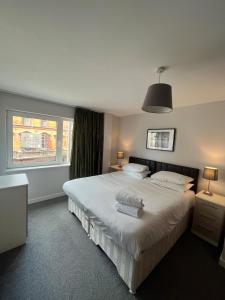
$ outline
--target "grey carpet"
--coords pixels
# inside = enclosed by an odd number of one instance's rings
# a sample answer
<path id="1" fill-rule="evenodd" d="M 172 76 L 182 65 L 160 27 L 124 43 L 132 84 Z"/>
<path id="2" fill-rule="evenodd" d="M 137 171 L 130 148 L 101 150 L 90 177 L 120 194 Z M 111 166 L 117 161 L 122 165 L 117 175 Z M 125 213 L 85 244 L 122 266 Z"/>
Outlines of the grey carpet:
<path id="1" fill-rule="evenodd" d="M 225 270 L 218 265 L 218 249 L 201 240 L 188 232 L 184 235 L 144 282 L 135 296 L 130 295 L 126 286 L 120 278 L 114 266 L 102 251 L 89 240 L 77 219 L 67 211 L 67 203 L 65 197 L 29 206 L 29 236 L 26 245 L 0 255 L 0 299 L 21 299 L 52 299 L 56 300 L 67 299 L 87 300 L 92 299 L 122 300 L 128 299 L 173 300 L 209 299 L 218 300 L 225 299 Z"/>

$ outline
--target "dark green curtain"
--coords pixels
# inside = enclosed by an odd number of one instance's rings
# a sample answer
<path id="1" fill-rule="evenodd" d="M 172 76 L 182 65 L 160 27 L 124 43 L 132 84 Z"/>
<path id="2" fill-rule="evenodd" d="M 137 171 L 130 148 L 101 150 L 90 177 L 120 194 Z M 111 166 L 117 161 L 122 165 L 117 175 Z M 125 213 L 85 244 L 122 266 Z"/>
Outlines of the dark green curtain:
<path id="1" fill-rule="evenodd" d="M 70 175 L 70 179 L 78 178 L 101 174 L 102 172 L 103 146 L 104 124 L 104 113 L 99 113 L 89 110 L 83 108 L 77 107 L 75 110 L 74 120 L 73 141 L 71 157 Z"/>

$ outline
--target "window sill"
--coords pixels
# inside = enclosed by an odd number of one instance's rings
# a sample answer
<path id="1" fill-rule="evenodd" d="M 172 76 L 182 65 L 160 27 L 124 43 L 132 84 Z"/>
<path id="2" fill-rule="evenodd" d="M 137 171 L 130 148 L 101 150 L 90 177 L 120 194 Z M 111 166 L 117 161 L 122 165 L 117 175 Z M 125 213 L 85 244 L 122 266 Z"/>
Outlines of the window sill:
<path id="1" fill-rule="evenodd" d="M 68 167 L 71 165 L 69 164 L 60 164 L 56 165 L 50 165 L 40 166 L 26 167 L 10 168 L 6 169 L 6 173 L 17 172 L 24 171 L 33 170 L 46 169 L 55 168 L 64 167 Z"/>

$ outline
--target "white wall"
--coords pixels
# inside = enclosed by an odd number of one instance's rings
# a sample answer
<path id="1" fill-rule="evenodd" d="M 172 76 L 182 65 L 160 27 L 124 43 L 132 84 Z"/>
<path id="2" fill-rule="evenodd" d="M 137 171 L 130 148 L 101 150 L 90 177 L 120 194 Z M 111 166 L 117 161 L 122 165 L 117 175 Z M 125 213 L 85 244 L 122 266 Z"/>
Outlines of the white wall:
<path id="1" fill-rule="evenodd" d="M 120 141 L 119 145 L 120 149 L 126 151 L 127 156 L 132 155 L 159 161 L 185 165 L 202 169 L 206 165 L 219 167 L 219 182 L 211 182 L 211 186 L 214 191 L 225 195 L 225 101 L 213 103 L 186 107 L 175 109 L 174 112 L 166 114 L 150 114 L 146 113 L 124 117 L 120 121 Z M 168 152 L 146 149 L 146 136 L 147 130 L 153 128 L 177 128 L 175 152 Z M 199 183 L 199 190 L 206 187 L 207 181 L 202 178 Z"/>
<path id="2" fill-rule="evenodd" d="M 119 151 L 119 140 L 120 122 L 120 118 L 118 117 L 113 116 L 112 119 L 112 124 L 111 141 L 111 164 L 116 164 L 117 162 L 117 151 Z"/>
<path id="3" fill-rule="evenodd" d="M 6 127 L 6 113 L 8 109 L 18 110 L 39 113 L 64 117 L 73 118 L 74 110 L 72 107 L 64 106 L 53 103 L 38 100 L 27 97 L 6 93 L 1 92 L 0 95 L 0 174 L 7 174 L 7 150 Z M 69 178 L 69 166 L 63 166 L 61 167 L 51 167 L 21 171 L 13 171 L 13 173 L 26 173 L 28 177 L 30 183 L 29 188 L 29 203 L 34 202 L 45 199 L 59 196 L 63 194 L 62 187 L 63 183 Z"/>

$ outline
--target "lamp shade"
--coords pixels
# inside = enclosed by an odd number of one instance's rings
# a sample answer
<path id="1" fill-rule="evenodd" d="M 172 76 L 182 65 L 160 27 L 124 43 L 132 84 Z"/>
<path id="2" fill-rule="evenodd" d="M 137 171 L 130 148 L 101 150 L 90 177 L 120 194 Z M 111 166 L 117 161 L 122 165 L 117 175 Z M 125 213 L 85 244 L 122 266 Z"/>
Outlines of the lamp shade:
<path id="1" fill-rule="evenodd" d="M 117 153 L 117 159 L 124 159 L 124 152 L 120 151 L 118 152 Z"/>
<path id="2" fill-rule="evenodd" d="M 205 167 L 203 173 L 203 178 L 210 180 L 214 180 L 214 181 L 218 180 L 218 169 L 213 167 Z"/>
<path id="3" fill-rule="evenodd" d="M 154 84 L 149 87 L 142 108 L 142 110 L 147 112 L 154 113 L 167 113 L 172 111 L 173 110 L 172 105 L 172 88 L 170 85 L 163 83 L 156 83 L 158 84 Z"/>

